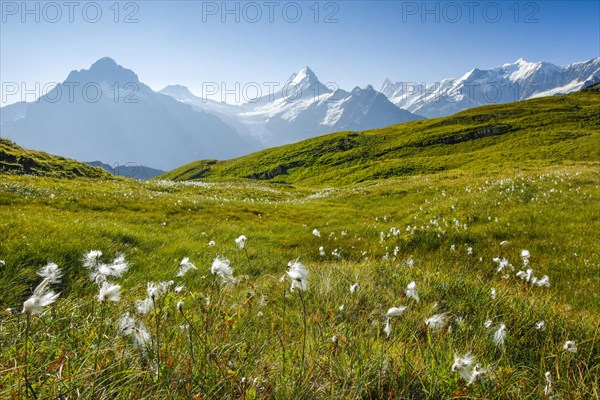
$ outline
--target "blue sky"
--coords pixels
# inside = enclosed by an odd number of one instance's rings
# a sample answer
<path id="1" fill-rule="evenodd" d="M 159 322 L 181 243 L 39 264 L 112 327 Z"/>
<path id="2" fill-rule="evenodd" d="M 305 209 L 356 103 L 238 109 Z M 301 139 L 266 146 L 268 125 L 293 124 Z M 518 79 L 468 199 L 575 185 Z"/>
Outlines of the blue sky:
<path id="1" fill-rule="evenodd" d="M 308 64 L 323 82 L 332 82 L 345 89 L 371 84 L 378 90 L 386 77 L 395 81 L 428 82 L 461 75 L 474 67 L 489 68 L 522 58 L 531 61 L 547 61 L 561 65 L 600 56 L 600 7 L 598 1 L 449 1 L 430 2 L 412 1 L 297 1 L 216 2 L 208 1 L 147 1 L 125 2 L 74 2 L 72 7 L 61 2 L 28 2 L 25 10 L 22 1 L 2 1 L 0 25 L 0 82 L 25 82 L 26 87 L 64 80 L 70 70 L 87 68 L 98 58 L 109 55 L 120 64 L 135 71 L 143 81 L 157 91 L 168 84 L 184 84 L 197 94 L 201 94 L 203 82 L 226 83 L 230 88 L 236 83 L 284 81 L 303 66 Z"/>

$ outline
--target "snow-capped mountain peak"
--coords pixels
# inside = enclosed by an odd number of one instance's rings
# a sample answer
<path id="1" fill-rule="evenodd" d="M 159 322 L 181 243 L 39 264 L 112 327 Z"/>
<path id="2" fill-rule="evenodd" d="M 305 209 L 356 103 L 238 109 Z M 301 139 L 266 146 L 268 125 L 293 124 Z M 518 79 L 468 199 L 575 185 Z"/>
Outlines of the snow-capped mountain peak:
<path id="1" fill-rule="evenodd" d="M 600 81 L 600 57 L 585 62 L 575 63 L 562 67 L 546 62 L 531 62 L 521 58 L 514 62 L 487 70 L 474 68 L 458 78 L 446 79 L 430 84 L 407 82 L 393 82 L 388 79 L 384 80 L 381 90 L 395 105 L 417 114 L 432 118 L 448 115 L 470 108 L 488 104 L 496 104 L 522 100 L 534 97 L 568 93 L 575 91 Z"/>
<path id="2" fill-rule="evenodd" d="M 299 85 L 308 86 L 314 84 L 320 83 L 319 80 L 312 70 L 308 66 L 304 66 L 299 72 L 292 74 L 288 80 L 285 85 L 297 86 Z"/>
<path id="3" fill-rule="evenodd" d="M 89 69 L 75 70 L 71 71 L 66 80 L 68 82 L 89 82 L 113 84 L 117 82 L 123 84 L 130 83 L 139 84 L 139 78 L 134 72 L 119 65 L 110 57 L 103 57 L 93 63 Z"/>

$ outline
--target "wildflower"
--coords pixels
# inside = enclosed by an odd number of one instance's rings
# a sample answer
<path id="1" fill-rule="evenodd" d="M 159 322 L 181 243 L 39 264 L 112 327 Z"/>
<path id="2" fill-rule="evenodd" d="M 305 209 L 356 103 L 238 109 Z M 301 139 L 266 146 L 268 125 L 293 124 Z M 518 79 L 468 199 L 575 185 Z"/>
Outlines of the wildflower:
<path id="1" fill-rule="evenodd" d="M 150 345 L 151 341 L 151 336 L 142 323 L 133 330 L 133 336 L 134 342 L 140 349 L 145 350 Z"/>
<path id="2" fill-rule="evenodd" d="M 326 255 L 325 251 L 323 246 L 320 246 L 319 249 L 319 255 L 323 257 L 324 256 Z"/>
<path id="3" fill-rule="evenodd" d="M 126 313 L 122 315 L 120 320 L 118 324 L 118 329 L 119 333 L 125 336 L 127 336 L 131 334 L 135 328 L 136 327 L 135 320 L 131 317 L 130 317 L 129 313 Z"/>
<path id="4" fill-rule="evenodd" d="M 214 240 L 212 240 L 208 242 L 208 246 L 210 247 L 214 247 L 216 244 Z"/>
<path id="5" fill-rule="evenodd" d="M 518 277 L 524 280 L 526 281 L 524 282 L 530 282 L 533 276 L 533 270 L 530 268 L 529 268 L 525 271 L 518 271 L 516 274 Z"/>
<path id="6" fill-rule="evenodd" d="M 0 266 L 5 266 L 6 264 L 4 260 L 0 260 Z"/>
<path id="7" fill-rule="evenodd" d="M 331 338 L 331 340 L 333 344 L 337 344 L 338 342 L 338 337 L 339 336 L 335 335 Z"/>
<path id="8" fill-rule="evenodd" d="M 545 325 L 545 321 L 540 321 L 535 324 L 535 326 L 536 330 L 545 331 L 546 327 Z"/>
<path id="9" fill-rule="evenodd" d="M 528 265 L 530 256 L 530 252 L 527 250 L 522 250 L 520 256 L 523 260 L 523 262 L 525 266 Z"/>
<path id="10" fill-rule="evenodd" d="M 491 288 L 490 293 L 491 291 L 491 296 L 492 300 L 495 300 L 497 295 L 495 288 Z"/>
<path id="11" fill-rule="evenodd" d="M 467 249 L 467 253 L 468 255 L 472 255 L 473 253 L 473 248 L 469 246 Z"/>
<path id="12" fill-rule="evenodd" d="M 360 284 L 356 283 L 350 286 L 350 293 L 354 293 L 359 289 L 359 285 Z"/>
<path id="13" fill-rule="evenodd" d="M 162 293 L 166 285 L 158 285 L 153 282 L 148 282 L 147 285 L 147 290 L 148 298 L 151 300 L 156 300 Z"/>
<path id="14" fill-rule="evenodd" d="M 429 318 L 424 321 L 427 327 L 433 331 L 436 331 L 443 327 L 444 324 L 446 323 L 447 313 L 443 313 L 441 314 L 436 314 Z"/>
<path id="15" fill-rule="evenodd" d="M 340 312 L 344 311 L 345 307 L 343 303 L 342 305 L 340 305 L 338 309 Z"/>
<path id="16" fill-rule="evenodd" d="M 104 302 L 109 301 L 116 302 L 120 301 L 120 292 L 121 286 L 108 283 L 109 282 L 103 282 L 98 295 L 97 298 L 99 302 Z"/>
<path id="17" fill-rule="evenodd" d="M 454 363 L 450 369 L 454 372 L 458 372 L 465 381 L 469 382 L 472 377 L 472 373 L 468 369 L 473 362 L 473 357 L 469 352 L 465 355 L 459 358 L 456 354 L 454 357 Z"/>
<path id="18" fill-rule="evenodd" d="M 125 256 L 122 254 L 118 254 L 116 258 L 112 262 L 111 264 L 100 264 L 97 269 L 99 274 L 103 275 L 105 277 L 111 276 L 117 278 L 121 278 L 122 274 L 126 272 L 129 266 L 125 260 Z"/>
<path id="19" fill-rule="evenodd" d="M 386 333 L 386 337 L 390 338 L 388 337 L 391 335 L 392 329 L 389 316 L 388 318 L 387 316 L 386 320 L 386 324 L 384 328 L 384 332 Z"/>
<path id="20" fill-rule="evenodd" d="M 60 283 L 60 279 L 62 275 L 62 271 L 60 269 L 57 264 L 50 262 L 46 266 L 42 268 L 38 271 L 38 275 L 44 279 L 48 279 L 48 283 L 53 284 Z"/>
<path id="21" fill-rule="evenodd" d="M 492 326 L 493 322 L 493 321 L 489 319 L 485 321 L 484 326 L 487 330 L 488 329 Z"/>
<path id="22" fill-rule="evenodd" d="M 387 314 L 386 314 L 388 318 L 391 317 L 397 317 L 401 316 L 406 309 L 408 307 L 404 306 L 400 306 L 402 307 L 392 307 L 388 309 Z"/>
<path id="23" fill-rule="evenodd" d="M 288 269 L 287 274 L 292 280 L 292 284 L 290 290 L 293 291 L 297 288 L 303 291 L 307 291 L 308 279 L 308 271 L 306 267 L 296 259 L 295 261 L 290 261 L 288 264 Z"/>
<path id="24" fill-rule="evenodd" d="M 477 365 L 475 365 L 471 374 L 471 378 L 467 383 L 467 385 L 470 385 L 476 382 L 480 377 L 481 376 L 487 373 L 487 370 L 479 370 L 480 367 L 478 363 Z"/>
<path id="25" fill-rule="evenodd" d="M 179 293 L 183 291 L 185 287 L 184 285 L 179 285 L 181 286 L 178 286 L 174 289 L 175 293 Z"/>
<path id="26" fill-rule="evenodd" d="M 193 270 L 197 270 L 196 266 L 190 262 L 188 257 L 184 257 L 181 262 L 179 266 L 179 272 L 177 275 L 178 277 L 182 277 L 189 271 L 193 269 Z"/>
<path id="27" fill-rule="evenodd" d="M 184 305 L 183 301 L 179 301 L 177 304 L 177 307 L 178 311 L 182 313 L 183 311 L 183 305 Z"/>
<path id="28" fill-rule="evenodd" d="M 41 313 L 44 307 L 49 305 L 56 301 L 58 294 L 48 288 L 50 282 L 48 278 L 46 278 L 35 288 L 32 296 L 27 300 L 24 303 L 22 312 L 28 315 Z"/>
<path id="29" fill-rule="evenodd" d="M 569 340 L 568 342 L 567 340 L 563 346 L 563 349 L 568 352 L 575 353 L 577 352 L 577 349 L 575 341 L 571 341 Z"/>
<path id="30" fill-rule="evenodd" d="M 498 267 L 497 272 L 501 272 L 504 268 L 508 268 L 513 269 L 512 265 L 510 264 L 506 258 L 501 258 L 503 259 L 498 258 L 494 258 L 493 261 L 498 264 Z"/>
<path id="31" fill-rule="evenodd" d="M 136 301 L 136 305 L 137 309 L 140 314 L 147 314 L 151 307 L 152 307 L 153 303 L 151 298 L 147 298 L 143 300 L 138 300 Z"/>
<path id="32" fill-rule="evenodd" d="M 321 237 L 321 235 L 318 229 L 314 228 L 312 232 L 313 235 L 317 237 Z"/>
<path id="33" fill-rule="evenodd" d="M 550 287 L 549 277 L 546 275 L 544 275 L 544 276 L 536 281 L 535 284 L 540 287 L 543 286 Z"/>
<path id="34" fill-rule="evenodd" d="M 247 238 L 245 235 L 242 235 L 235 239 L 235 242 L 239 249 L 244 249 Z"/>
<path id="35" fill-rule="evenodd" d="M 100 258 L 102 255 L 102 251 L 98 250 L 93 250 L 84 255 L 84 259 L 83 264 L 87 269 L 96 269 L 100 262 Z"/>
<path id="36" fill-rule="evenodd" d="M 504 341 L 506 336 L 506 325 L 503 323 L 501 323 L 498 329 L 494 334 L 493 339 L 496 346 L 500 347 L 504 345 Z"/>
<path id="37" fill-rule="evenodd" d="M 451 252 L 455 252 L 456 250 L 456 248 L 455 244 L 453 244 L 450 246 L 450 250 Z"/>
<path id="38" fill-rule="evenodd" d="M 418 303 L 420 299 L 417 290 L 415 281 L 411 281 L 408 285 L 406 290 L 405 292 L 407 297 L 412 298 Z"/>
<path id="39" fill-rule="evenodd" d="M 506 240 L 504 240 L 500 242 L 500 246 L 504 246 L 508 244 L 510 242 Z"/>
<path id="40" fill-rule="evenodd" d="M 263 317 L 264 315 L 262 311 L 260 311 L 257 313 L 257 317 Z"/>
<path id="41" fill-rule="evenodd" d="M 546 384 L 544 389 L 544 393 L 547 397 L 548 396 L 552 393 L 552 380 L 550 371 L 547 371 L 545 374 Z"/>
<path id="42" fill-rule="evenodd" d="M 225 258 L 221 256 L 217 256 L 213 261 L 211 268 L 211 273 L 214 275 L 219 275 L 221 278 L 223 283 L 228 282 L 234 282 L 235 280 L 233 277 L 233 270 L 230 266 L 230 261 Z"/>

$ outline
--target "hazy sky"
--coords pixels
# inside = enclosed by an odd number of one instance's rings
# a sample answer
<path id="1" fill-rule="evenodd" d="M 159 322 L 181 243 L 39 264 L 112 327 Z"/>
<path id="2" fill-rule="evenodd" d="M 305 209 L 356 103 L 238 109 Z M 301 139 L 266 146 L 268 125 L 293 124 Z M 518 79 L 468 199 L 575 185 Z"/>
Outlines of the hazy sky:
<path id="1" fill-rule="evenodd" d="M 345 89 L 371 84 L 378 90 L 386 77 L 394 81 L 429 82 L 461 75 L 474 67 L 489 68 L 522 58 L 531 61 L 547 61 L 561 65 L 600 56 L 600 9 L 598 1 L 442 1 L 438 2 L 404 1 L 297 1 L 218 2 L 204 1 L 141 1 L 123 2 L 105 1 L 89 2 L 85 1 L 27 2 L 2 0 L 0 27 L 0 80 L 4 86 L 7 82 L 25 83 L 27 88 L 64 80 L 71 70 L 86 68 L 102 56 L 110 56 L 120 64 L 135 71 L 141 80 L 156 90 L 175 83 L 186 85 L 196 94 L 201 95 L 203 82 L 226 83 L 230 88 L 236 83 L 284 81 L 304 65 L 310 66 L 322 82 L 332 82 Z"/>

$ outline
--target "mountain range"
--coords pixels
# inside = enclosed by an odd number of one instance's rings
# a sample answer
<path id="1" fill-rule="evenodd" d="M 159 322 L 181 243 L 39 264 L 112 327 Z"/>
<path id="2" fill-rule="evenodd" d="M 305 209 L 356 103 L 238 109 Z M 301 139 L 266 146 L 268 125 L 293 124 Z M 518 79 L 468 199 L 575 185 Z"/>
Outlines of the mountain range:
<path id="1" fill-rule="evenodd" d="M 520 59 L 513 63 L 507 63 L 500 67 L 484 70 L 474 68 L 458 78 L 447 79 L 434 83 L 393 82 L 387 78 L 380 89 L 396 106 L 430 118 L 450 115 L 466 109 L 484 105 L 505 103 L 539 97 L 572 93 L 600 81 L 600 57 L 584 62 L 578 62 L 562 67 L 546 62 L 530 62 Z"/>
<path id="2" fill-rule="evenodd" d="M 245 136 L 255 138 L 265 147 L 279 146 L 327 133 L 345 130 L 357 131 L 382 127 L 423 118 L 395 106 L 381 93 L 376 91 L 369 85 L 365 88 L 356 87 L 349 92 L 342 89 L 333 89 L 320 82 L 314 72 L 308 67 L 303 67 L 299 72 L 295 73 L 283 84 L 282 89 L 240 105 L 232 105 L 218 102 L 195 96 L 186 87 L 179 85 L 168 86 L 159 92 L 171 96 L 184 103 L 193 105 L 196 109 L 215 113 Z"/>
<path id="3" fill-rule="evenodd" d="M 363 131 L 421 119 L 449 115 L 473 107 L 494 103 L 503 103 L 543 96 L 570 93 L 600 81 L 600 58 L 561 67 L 545 62 L 533 63 L 522 60 L 487 70 L 473 69 L 459 78 L 443 80 L 433 84 L 394 83 L 387 78 L 379 92 L 369 85 L 364 88 L 356 87 L 349 91 L 324 85 L 308 66 L 290 76 L 280 91 L 240 104 L 228 104 L 198 97 L 183 85 L 172 85 L 156 92 L 142 82 L 134 72 L 119 65 L 110 58 L 106 57 L 97 61 L 88 69 L 72 71 L 64 81 L 34 102 L 14 104 L 0 108 L 0 136 L 10 139 L 23 146 L 79 160 L 101 160 L 98 165 L 121 165 L 150 166 L 163 170 L 169 170 L 192 161 L 202 159 L 227 159 L 241 156 L 261 149 L 293 143 L 327 133 L 343 131 Z M 160 172 L 149 168 L 150 175 Z"/>

